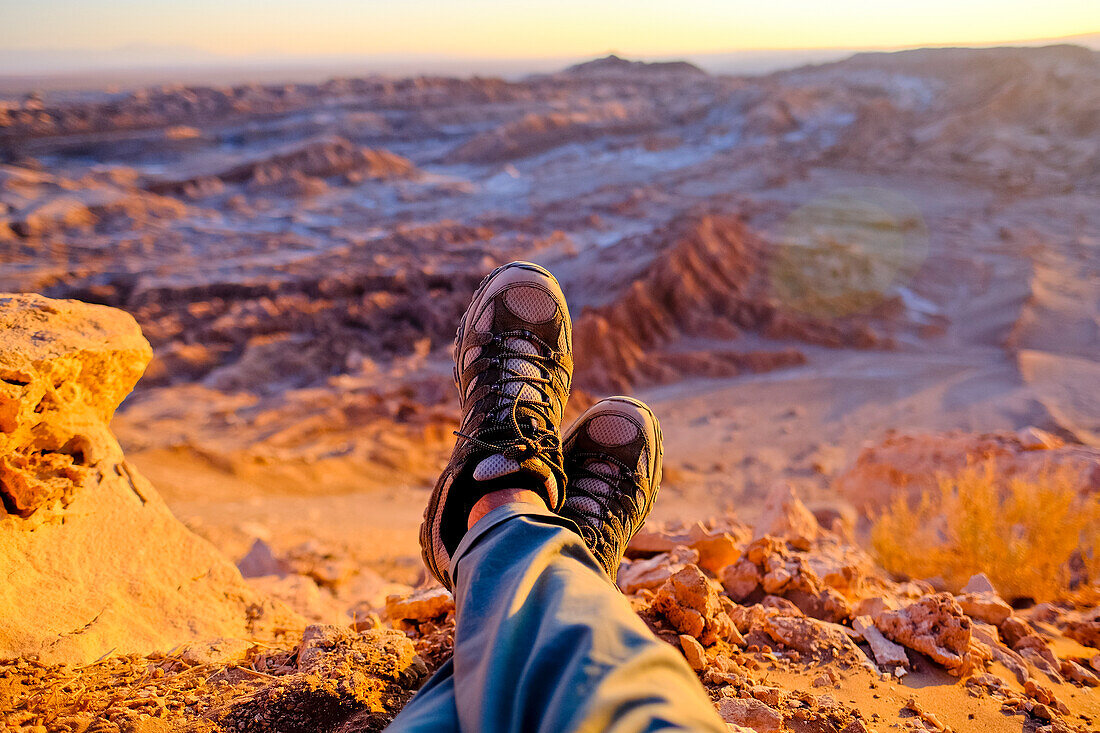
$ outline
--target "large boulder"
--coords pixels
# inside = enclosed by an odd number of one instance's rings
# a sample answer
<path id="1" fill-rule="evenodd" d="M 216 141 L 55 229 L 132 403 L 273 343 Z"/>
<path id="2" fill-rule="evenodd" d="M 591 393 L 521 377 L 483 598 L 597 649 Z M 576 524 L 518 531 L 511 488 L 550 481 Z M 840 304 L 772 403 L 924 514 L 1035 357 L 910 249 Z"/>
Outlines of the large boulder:
<path id="1" fill-rule="evenodd" d="M 163 651 L 194 638 L 254 637 L 304 625 L 299 617 L 248 588 L 236 568 L 211 545 L 189 531 L 171 513 L 152 486 L 126 460 L 108 426 L 117 406 L 136 384 L 152 354 L 133 317 L 110 308 L 31 295 L 0 295 L 0 560 L 6 579 L 0 586 L 0 659 L 35 653 L 44 661 L 85 663 L 112 651 L 119 653 Z"/>

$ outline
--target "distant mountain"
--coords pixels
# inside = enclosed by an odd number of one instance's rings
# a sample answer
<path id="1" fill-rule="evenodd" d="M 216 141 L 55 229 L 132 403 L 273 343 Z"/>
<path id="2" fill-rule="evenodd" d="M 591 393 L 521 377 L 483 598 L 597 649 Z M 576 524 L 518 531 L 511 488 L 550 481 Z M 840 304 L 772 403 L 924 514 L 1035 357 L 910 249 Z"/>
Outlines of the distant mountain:
<path id="1" fill-rule="evenodd" d="M 568 67 L 564 73 L 571 75 L 615 75 L 627 73 L 650 73 L 706 75 L 707 72 L 695 65 L 685 61 L 647 62 L 643 61 L 631 61 L 620 57 L 614 54 Z"/>

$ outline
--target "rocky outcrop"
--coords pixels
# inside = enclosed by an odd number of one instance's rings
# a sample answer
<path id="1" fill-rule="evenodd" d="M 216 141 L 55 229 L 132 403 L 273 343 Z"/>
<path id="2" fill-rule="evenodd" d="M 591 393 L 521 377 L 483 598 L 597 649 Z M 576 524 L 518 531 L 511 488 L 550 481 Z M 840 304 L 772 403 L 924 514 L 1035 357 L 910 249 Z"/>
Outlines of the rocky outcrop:
<path id="1" fill-rule="evenodd" d="M 1016 432 L 977 434 L 958 432 L 939 434 L 894 434 L 879 443 L 865 447 L 855 461 L 835 482 L 838 492 L 864 513 L 889 503 L 893 496 L 902 496 L 914 505 L 924 492 L 935 492 L 941 475 L 954 475 L 972 464 L 991 463 L 998 476 L 1032 479 L 1044 472 L 1057 469 L 1066 471 L 1084 492 L 1100 492 L 1100 450 L 1080 445 L 1068 445 L 1058 437 L 1036 428 L 1027 428 Z"/>
<path id="2" fill-rule="evenodd" d="M 701 353 L 665 348 L 681 336 L 733 339 L 745 331 L 780 339 L 792 339 L 820 345 L 870 347 L 886 343 L 859 318 L 822 320 L 784 310 L 771 292 L 768 276 L 769 246 L 734 216 L 696 211 L 635 242 L 621 243 L 615 257 L 625 258 L 624 267 L 638 267 L 630 259 L 646 262 L 639 272 L 617 284 L 603 302 L 584 308 L 574 327 L 578 383 L 595 388 L 619 391 L 637 383 L 658 383 L 677 380 L 687 373 L 716 377 L 804 364 L 805 356 L 795 348 L 770 351 L 713 350 Z M 587 283 L 589 291 L 608 292 L 605 283 Z"/>
<path id="3" fill-rule="evenodd" d="M 405 158 L 387 151 L 362 148 L 341 137 L 331 136 L 289 146 L 197 175 L 174 179 L 153 179 L 144 183 L 147 189 L 158 194 L 191 195 L 211 190 L 211 180 L 223 184 L 247 184 L 256 190 L 267 190 L 296 177 L 300 181 L 317 181 L 323 184 L 323 179 L 342 176 L 353 183 L 371 178 L 385 179 L 414 177 L 419 174 L 414 165 Z"/>
<path id="4" fill-rule="evenodd" d="M 107 428 L 116 407 L 135 385 L 152 353 L 132 318 L 107 308 L 49 300 L 34 295 L 0 296 L 0 494 L 6 512 L 26 519 L 44 507 L 68 505 L 79 491 L 101 474 L 104 466 L 121 465 L 121 455 Z"/>
<path id="5" fill-rule="evenodd" d="M 107 426 L 116 408 L 133 387 L 152 355 L 133 318 L 115 309 L 29 295 L 1 295 L 0 300 L 0 486 L 5 514 L 0 515 L 0 565 L 8 570 L 0 592 L 0 658 L 35 653 L 43 659 L 82 663 L 110 652 L 146 652 L 166 649 L 193 638 L 259 636 L 301 624 L 299 617 L 248 588 L 233 565 L 174 518 L 151 485 L 127 461 Z"/>

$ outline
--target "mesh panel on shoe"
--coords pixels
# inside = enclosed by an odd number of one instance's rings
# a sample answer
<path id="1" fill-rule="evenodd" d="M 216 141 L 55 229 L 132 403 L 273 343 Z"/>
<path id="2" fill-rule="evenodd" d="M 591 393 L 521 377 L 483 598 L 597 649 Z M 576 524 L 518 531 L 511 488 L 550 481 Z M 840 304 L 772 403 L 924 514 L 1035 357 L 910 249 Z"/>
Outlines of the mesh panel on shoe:
<path id="1" fill-rule="evenodd" d="M 556 313 L 557 305 L 554 299 L 547 293 L 540 289 L 532 287 L 516 287 L 507 290 L 504 294 L 504 303 L 511 312 L 517 316 L 532 323 L 543 323 L 550 320 Z"/>
<path id="2" fill-rule="evenodd" d="M 464 399 L 469 399 L 472 392 L 476 389 L 477 385 L 480 375 L 473 377 L 468 385 L 464 395 Z"/>
<path id="3" fill-rule="evenodd" d="M 488 332 L 491 330 L 493 321 L 494 309 L 490 303 L 484 309 L 480 315 L 474 326 L 475 330 L 479 332 Z"/>
<path id="4" fill-rule="evenodd" d="M 590 438 L 601 445 L 608 446 L 615 446 L 624 445 L 636 439 L 639 433 L 636 425 L 626 418 L 618 415 L 608 414 L 598 416 L 591 420 L 586 429 Z"/>
<path id="5" fill-rule="evenodd" d="M 482 348 L 478 346 L 471 347 L 464 353 L 461 367 L 463 370 L 469 367 L 470 364 L 481 354 Z"/>
<path id="6" fill-rule="evenodd" d="M 648 448 L 643 446 L 639 456 L 639 458 L 636 469 L 641 474 L 647 474 L 649 470 L 649 455 Z"/>
<path id="7" fill-rule="evenodd" d="M 442 513 L 437 513 L 435 522 L 431 529 L 431 541 L 433 548 L 433 556 L 440 572 L 444 574 L 448 572 L 450 555 L 442 538 L 440 521 L 442 517 Z M 440 496 L 443 502 L 446 500 L 451 485 L 453 481 L 453 476 L 448 476 L 445 481 L 440 490 Z"/>
<path id="8" fill-rule="evenodd" d="M 585 466 L 591 472 L 608 477 L 609 481 L 604 481 L 591 476 L 584 476 L 576 480 L 572 485 L 576 491 L 603 498 L 612 498 L 617 492 L 616 486 L 618 474 L 618 470 L 610 464 L 599 461 L 592 461 Z M 566 500 L 566 504 L 575 509 L 584 512 L 586 520 L 595 526 L 599 523 L 597 517 L 602 515 L 603 509 L 598 502 L 588 496 L 579 494 L 570 497 Z"/>
<path id="9" fill-rule="evenodd" d="M 575 521 L 579 521 L 583 516 L 585 523 L 597 527 L 599 523 L 596 517 L 600 516 L 602 509 L 600 505 L 594 500 L 590 498 L 582 496 L 574 496 L 566 500 L 566 506 L 575 511 L 570 515 Z"/>

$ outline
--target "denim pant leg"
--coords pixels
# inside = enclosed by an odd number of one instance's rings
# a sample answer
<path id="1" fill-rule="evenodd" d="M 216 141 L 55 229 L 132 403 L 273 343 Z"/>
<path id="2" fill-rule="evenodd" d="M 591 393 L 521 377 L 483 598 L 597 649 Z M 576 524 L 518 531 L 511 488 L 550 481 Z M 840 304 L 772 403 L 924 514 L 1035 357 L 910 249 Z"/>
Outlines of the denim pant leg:
<path id="1" fill-rule="evenodd" d="M 611 582 L 568 521 L 525 503 L 500 506 L 481 519 L 464 537 L 455 554 L 456 624 L 454 662 L 455 699 L 461 728 L 468 733 L 599 731 L 630 733 L 646 731 L 727 731 L 697 677 L 677 650 L 654 636 Z"/>
<path id="2" fill-rule="evenodd" d="M 453 660 L 448 660 L 420 689 L 412 699 L 385 730 L 391 733 L 459 733 L 460 730 L 455 702 L 455 690 L 453 668 Z"/>

